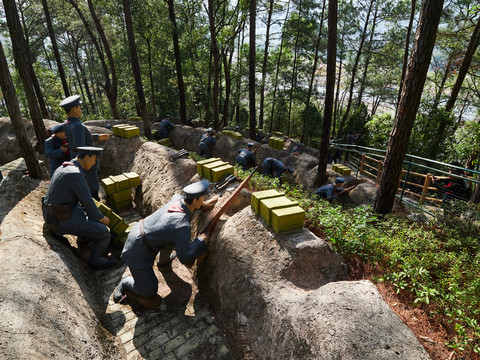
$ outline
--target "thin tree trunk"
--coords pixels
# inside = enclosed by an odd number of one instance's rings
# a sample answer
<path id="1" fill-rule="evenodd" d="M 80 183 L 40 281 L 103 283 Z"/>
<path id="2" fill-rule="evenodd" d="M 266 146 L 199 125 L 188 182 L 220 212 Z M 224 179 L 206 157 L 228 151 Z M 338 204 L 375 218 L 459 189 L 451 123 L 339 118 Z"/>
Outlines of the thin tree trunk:
<path id="1" fill-rule="evenodd" d="M 339 69 L 337 79 L 336 91 L 334 105 L 333 124 L 332 129 L 332 133 L 335 137 L 336 133 L 336 127 L 338 115 L 340 104 L 340 83 L 342 74 L 343 62 L 344 51 L 344 47 L 343 46 L 339 55 Z M 344 39 L 344 35 L 342 32 L 342 37 L 341 42 L 342 44 Z"/>
<path id="2" fill-rule="evenodd" d="M 214 0 L 208 0 L 208 12 L 209 24 L 211 39 L 211 46 L 213 58 L 213 67 L 214 79 L 212 99 L 213 114 L 214 128 L 218 130 L 219 122 L 219 78 L 220 74 L 219 55 L 219 50 L 217 42 L 217 38 L 215 22 Z"/>
<path id="3" fill-rule="evenodd" d="M 237 79 L 235 99 L 235 113 L 236 120 L 235 122 L 237 126 L 240 126 L 240 96 L 242 77 L 242 67 L 241 54 L 241 50 L 243 47 L 245 37 L 244 34 L 244 27 L 242 30 L 241 37 L 241 41 L 239 38 L 239 43 L 237 55 L 238 61 Z"/>
<path id="4" fill-rule="evenodd" d="M 139 65 L 137 52 L 134 34 L 133 25 L 130 7 L 129 0 L 123 0 L 123 7 L 127 34 L 130 52 L 132 70 L 134 78 L 140 112 L 144 127 L 144 133 L 148 140 L 152 140 L 153 138 L 149 121 L 148 122 L 146 104 L 143 87 L 141 76 L 140 65 Z"/>
<path id="5" fill-rule="evenodd" d="M 0 41 L 0 84 L 13 128 L 23 157 L 25 161 L 30 177 L 37 179 L 45 179 L 34 150 L 26 131 L 23 121 L 14 85 L 10 75 L 8 63 L 4 52 L 2 43 Z"/>
<path id="6" fill-rule="evenodd" d="M 32 121 L 37 139 L 37 143 L 35 147 L 42 154 L 44 150 L 44 143 L 46 139 L 46 131 L 37 100 L 31 76 L 29 64 L 27 56 L 29 51 L 24 37 L 17 10 L 14 0 L 3 0 L 4 8 L 10 34 L 15 62 L 16 67 L 19 73 L 24 89 Z"/>
<path id="7" fill-rule="evenodd" d="M 272 15 L 273 12 L 274 0 L 270 0 L 267 20 L 266 27 L 265 43 L 264 56 L 262 66 L 262 74 L 260 92 L 259 118 L 259 128 L 263 130 L 264 122 L 264 110 L 265 90 L 266 74 L 268 62 L 269 45 L 270 37 L 270 31 Z"/>
<path id="8" fill-rule="evenodd" d="M 61 59 L 55 35 L 50 16 L 47 0 L 42 0 L 43 10 L 44 8 L 45 17 L 50 38 L 57 65 L 58 70 L 64 92 L 65 97 L 69 97 L 70 93 L 65 73 Z"/>
<path id="9" fill-rule="evenodd" d="M 392 210 L 399 179 L 401 175 L 403 160 L 407 150 L 410 136 L 421 97 L 432 54 L 439 22 L 443 8 L 443 0 L 424 0 L 416 34 L 416 43 L 413 50 L 405 80 L 399 104 L 399 109 L 389 140 L 376 201 L 374 211 L 381 214 L 387 214 Z"/>
<path id="10" fill-rule="evenodd" d="M 178 39 L 178 35 L 175 15 L 174 4 L 173 0 L 166 0 L 168 5 L 169 12 L 169 16 L 172 28 L 172 35 L 176 68 L 179 95 L 181 120 L 182 124 L 186 123 L 187 114 L 186 107 L 186 96 L 185 85 L 183 79 L 183 75 L 182 68 L 180 51 Z"/>
<path id="11" fill-rule="evenodd" d="M 402 70 L 401 79 L 400 81 L 398 95 L 395 118 L 398 111 L 398 106 L 402 92 L 405 76 L 407 70 L 409 55 L 409 51 L 411 31 L 413 26 L 413 23 L 415 16 L 416 0 L 412 0 L 411 12 L 409 22 L 407 29 L 404 52 L 404 56 Z"/>
<path id="12" fill-rule="evenodd" d="M 77 64 L 79 72 L 79 76 L 81 73 L 81 77 L 86 94 L 93 114 L 97 113 L 96 112 L 95 104 L 94 103 L 86 75 L 86 72 L 85 72 L 80 60 L 79 55 L 78 57 L 80 41 L 76 41 L 76 40 L 72 35 L 72 39 L 75 43 L 75 47 L 74 58 Z M 83 91 L 82 92 L 82 96 L 84 96 Z"/>
<path id="13" fill-rule="evenodd" d="M 256 130 L 256 118 L 255 95 L 255 89 L 256 51 L 256 38 L 255 40 L 256 32 L 256 0 L 250 0 L 250 25 L 249 48 L 249 126 L 250 138 L 253 139 L 255 138 Z"/>
<path id="14" fill-rule="evenodd" d="M 225 97 L 223 109 L 223 125 L 225 128 L 228 124 L 229 110 L 232 81 L 231 78 L 231 68 L 233 57 L 234 52 L 234 48 L 230 48 L 228 59 L 227 61 L 227 54 L 224 54 L 224 62 L 225 84 Z"/>
<path id="15" fill-rule="evenodd" d="M 367 31 L 370 16 L 373 5 L 375 0 L 371 0 L 367 13 L 364 28 L 361 37 L 359 46 L 353 66 L 348 100 L 346 110 L 339 125 L 339 133 L 341 133 L 348 117 L 350 112 L 352 103 L 354 86 L 355 84 L 356 73 L 363 48 Z"/>
<path id="16" fill-rule="evenodd" d="M 318 185 L 322 184 L 327 178 L 326 173 L 328 158 L 328 150 L 333 110 L 335 90 L 336 59 L 337 39 L 337 17 L 338 5 L 337 0 L 329 0 L 328 7 L 328 32 L 327 55 L 327 66 L 326 89 L 324 115 L 322 130 L 322 137 L 320 145 L 320 151 L 318 169 Z"/>

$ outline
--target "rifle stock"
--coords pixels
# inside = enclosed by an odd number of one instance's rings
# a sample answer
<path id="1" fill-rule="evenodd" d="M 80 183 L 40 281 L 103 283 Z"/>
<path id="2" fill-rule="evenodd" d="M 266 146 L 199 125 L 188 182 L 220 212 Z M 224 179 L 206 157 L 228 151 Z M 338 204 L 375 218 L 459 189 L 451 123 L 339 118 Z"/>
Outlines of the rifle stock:
<path id="1" fill-rule="evenodd" d="M 256 171 L 258 167 L 257 165 L 246 178 L 239 185 L 228 199 L 216 213 L 211 217 L 207 223 L 199 232 L 199 234 L 204 234 L 208 233 L 212 231 L 216 223 L 223 214 L 229 207 L 241 191 L 246 185 Z"/>

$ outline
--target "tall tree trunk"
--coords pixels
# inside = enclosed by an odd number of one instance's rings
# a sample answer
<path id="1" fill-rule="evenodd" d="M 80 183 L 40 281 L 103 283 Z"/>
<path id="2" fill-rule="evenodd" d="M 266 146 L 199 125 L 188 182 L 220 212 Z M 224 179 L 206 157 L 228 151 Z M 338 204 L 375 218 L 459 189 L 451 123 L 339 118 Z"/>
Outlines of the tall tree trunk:
<path id="1" fill-rule="evenodd" d="M 14 85 L 10 75 L 8 63 L 4 52 L 2 43 L 0 41 L 0 84 L 11 121 L 21 152 L 26 164 L 30 177 L 37 179 L 45 179 L 34 150 L 26 131 L 23 121 Z"/>
<path id="2" fill-rule="evenodd" d="M 228 124 L 229 113 L 230 99 L 232 83 L 231 76 L 231 68 L 233 57 L 234 51 L 234 47 L 230 48 L 227 47 L 226 51 L 230 52 L 228 53 L 228 60 L 226 52 L 223 57 L 224 64 L 225 84 L 225 99 L 223 109 L 223 125 L 225 128 Z"/>
<path id="3" fill-rule="evenodd" d="M 240 126 L 240 97 L 242 78 L 242 61 L 239 60 L 237 63 L 238 67 L 237 68 L 237 81 L 236 85 L 235 104 L 235 122 L 237 126 Z M 244 29 L 243 27 L 240 37 L 241 35 L 241 41 L 239 38 L 239 43 L 238 47 L 237 56 L 238 59 L 241 59 L 241 49 L 243 48 L 245 36 L 244 35 Z"/>
<path id="4" fill-rule="evenodd" d="M 118 111 L 117 105 L 118 83 L 114 61 L 109 42 L 108 41 L 99 19 L 95 12 L 93 5 L 92 0 L 87 0 L 88 6 L 93 20 L 96 28 L 101 40 L 109 65 L 111 78 L 111 82 L 109 81 L 106 82 L 106 86 L 108 87 L 108 92 L 106 88 L 106 93 L 112 112 L 112 116 L 116 119 L 120 118 Z"/>
<path id="5" fill-rule="evenodd" d="M 75 45 L 75 49 L 74 56 L 73 56 L 77 64 L 79 72 L 79 76 L 81 73 L 81 77 L 86 94 L 93 114 L 97 113 L 96 112 L 95 104 L 93 100 L 86 74 L 82 65 L 81 62 L 79 55 L 78 56 L 79 52 L 80 41 L 77 41 L 73 35 L 72 38 L 73 42 L 74 40 Z M 83 91 L 82 92 L 82 96 L 84 96 Z"/>
<path id="6" fill-rule="evenodd" d="M 174 4 L 173 0 L 166 0 L 168 5 L 170 22 L 171 22 L 173 43 L 178 85 L 179 96 L 180 106 L 180 110 L 181 120 L 182 124 L 185 124 L 187 115 L 186 106 L 185 85 L 184 85 L 182 68 L 181 59 L 176 22 Z"/>
<path id="7" fill-rule="evenodd" d="M 19 73 L 24 89 L 32 121 L 37 139 L 37 143 L 35 147 L 42 154 L 44 150 L 44 143 L 46 139 L 46 131 L 37 100 L 31 76 L 28 58 L 28 48 L 23 33 L 16 6 L 14 0 L 3 0 L 4 8 L 10 34 L 15 62 L 16 67 Z"/>
<path id="8" fill-rule="evenodd" d="M 302 0 L 300 0 L 298 7 L 298 14 L 297 29 L 294 48 L 293 68 L 292 69 L 291 85 L 290 89 L 289 100 L 288 122 L 287 129 L 287 136 L 290 136 L 291 123 L 292 121 L 291 116 L 293 101 L 293 92 L 296 87 L 297 79 L 297 66 L 298 44 L 300 35 L 299 31 L 301 15 L 302 7 Z"/>
<path id="9" fill-rule="evenodd" d="M 409 56 L 409 52 L 411 32 L 413 25 L 413 23 L 415 16 L 416 0 L 412 0 L 411 10 L 409 22 L 407 29 L 406 39 L 405 40 L 404 57 L 403 61 L 402 72 L 400 81 L 395 117 L 396 117 L 398 110 L 398 106 L 402 92 L 405 76 L 407 69 Z"/>
<path id="10" fill-rule="evenodd" d="M 45 17 L 50 38 L 57 65 L 58 70 L 64 92 L 65 97 L 69 97 L 70 93 L 65 73 L 58 48 L 56 39 L 55 35 L 50 16 L 47 0 L 42 0 L 43 10 L 44 8 Z"/>
<path id="11" fill-rule="evenodd" d="M 268 61 L 269 46 L 270 36 L 270 31 L 272 15 L 273 12 L 274 0 L 270 0 L 269 5 L 268 15 L 267 19 L 266 28 L 264 56 L 262 66 L 262 74 L 260 92 L 259 118 L 259 128 L 263 130 L 264 122 L 264 110 L 265 90 L 266 76 Z"/>
<path id="12" fill-rule="evenodd" d="M 472 60 L 477 48 L 480 44 L 480 15 L 474 29 L 467 48 L 465 54 L 464 58 L 460 67 L 456 81 L 454 85 L 449 99 L 446 105 L 445 109 L 447 112 L 452 110 L 454 106 L 460 90 L 466 75 L 470 67 Z"/>
<path id="13" fill-rule="evenodd" d="M 205 106 L 205 127 L 209 128 L 210 120 L 210 110 L 211 90 L 211 84 L 212 70 L 213 52 L 211 48 L 210 49 L 209 64 L 209 68 L 207 80 L 207 88 Z"/>
<path id="14" fill-rule="evenodd" d="M 249 54 L 249 118 L 250 138 L 253 139 L 255 138 L 256 130 L 256 118 L 255 95 L 255 78 L 256 62 L 255 64 L 256 56 L 256 45 L 255 41 L 256 31 L 256 0 L 250 0 L 250 19 Z"/>
<path id="15" fill-rule="evenodd" d="M 388 214 L 392 209 L 398 184 L 402 169 L 403 160 L 406 153 L 412 128 L 419 105 L 432 54 L 439 22 L 443 8 L 443 0 L 424 0 L 416 34 L 416 43 L 413 50 L 405 80 L 396 118 L 389 140 L 384 162 L 384 166 L 378 191 L 374 211 L 381 214 Z"/>
<path id="16" fill-rule="evenodd" d="M 366 57 L 364 69 L 363 74 L 361 79 L 359 92 L 357 100 L 357 106 L 360 107 L 362 102 L 363 95 L 365 88 L 366 79 L 368 71 L 368 69 L 372 54 L 371 49 L 376 26 L 378 10 L 378 3 L 376 0 L 375 4 L 375 8 L 373 20 L 372 27 L 368 44 Z"/>
<path id="17" fill-rule="evenodd" d="M 314 61 L 309 83 L 307 94 L 305 109 L 305 113 L 303 117 L 301 140 L 303 143 L 305 140 L 305 136 L 307 135 L 305 129 L 307 119 L 306 114 L 310 106 L 311 97 L 313 90 L 313 84 L 315 76 L 317 70 L 317 66 L 319 57 L 319 53 L 320 43 L 322 36 L 323 25 L 324 19 L 324 15 L 326 0 L 323 1 L 319 30 L 316 43 Z"/>
<path id="18" fill-rule="evenodd" d="M 138 105 L 140 110 L 140 114 L 143 122 L 144 128 L 144 133 L 148 140 L 152 140 L 153 138 L 149 121 L 148 122 L 146 104 L 143 87 L 140 68 L 138 60 L 137 52 L 134 34 L 133 25 L 130 7 L 129 0 L 123 0 L 123 7 L 127 34 L 130 52 L 132 70 L 138 99 Z"/>
<path id="19" fill-rule="evenodd" d="M 369 24 L 369 20 L 373 5 L 376 0 L 371 0 L 367 13 L 364 28 L 362 33 L 359 46 L 353 66 L 352 71 L 351 81 L 349 91 L 349 96 L 347 104 L 346 110 L 339 125 L 339 133 L 342 133 L 345 124 L 348 118 L 351 108 L 353 96 L 353 92 L 355 83 L 356 73 L 363 48 L 365 41 L 367 30 Z"/>
<path id="20" fill-rule="evenodd" d="M 452 68 L 452 61 L 454 60 L 454 56 L 451 56 L 448 61 L 446 65 L 445 70 L 442 77 L 441 82 L 436 93 L 434 101 L 432 108 L 435 109 L 437 108 L 440 102 L 441 98 L 445 85 L 446 82 L 451 72 Z"/>
<path id="21" fill-rule="evenodd" d="M 214 0 L 208 0 L 208 12 L 209 24 L 211 39 L 211 46 L 213 58 L 213 64 L 214 82 L 213 87 L 212 102 L 214 122 L 214 128 L 218 130 L 219 122 L 219 78 L 220 74 L 219 55 L 219 50 L 217 40 L 216 28 L 215 21 L 215 17 Z"/>
<path id="22" fill-rule="evenodd" d="M 147 42 L 148 57 L 149 75 L 151 90 L 151 97 L 153 114 L 153 118 L 156 119 L 157 117 L 156 105 L 155 96 L 155 84 L 153 74 L 152 60 L 151 41 L 149 37 L 148 40 L 145 36 L 146 44 Z"/>
<path id="23" fill-rule="evenodd" d="M 278 85 L 278 78 L 280 67 L 283 50 L 284 36 L 283 31 L 281 37 L 280 47 L 276 68 L 274 83 L 274 88 L 272 102 L 269 131 L 271 134 L 273 127 L 274 116 L 275 112 L 276 96 Z M 286 16 L 285 17 L 284 23 L 285 25 L 288 19 L 290 7 L 290 0 L 288 0 Z"/>
<path id="24" fill-rule="evenodd" d="M 344 47 L 342 47 L 339 56 L 339 69 L 337 78 L 336 91 L 334 104 L 333 123 L 332 129 L 332 133 L 335 137 L 336 133 L 336 129 L 337 119 L 339 115 L 340 101 L 340 84 L 342 73 L 343 65 L 344 51 Z M 344 42 L 344 34 L 342 33 L 341 43 L 343 44 Z"/>
<path id="25" fill-rule="evenodd" d="M 322 184 L 327 178 L 326 173 L 328 158 L 328 150 L 331 124 L 333 111 L 335 87 L 337 36 L 337 19 L 338 5 L 337 0 L 329 0 L 328 7 L 328 32 L 327 55 L 327 67 L 326 88 L 324 114 L 324 117 L 322 129 L 322 137 L 320 145 L 320 151 L 318 169 L 318 185 Z"/>

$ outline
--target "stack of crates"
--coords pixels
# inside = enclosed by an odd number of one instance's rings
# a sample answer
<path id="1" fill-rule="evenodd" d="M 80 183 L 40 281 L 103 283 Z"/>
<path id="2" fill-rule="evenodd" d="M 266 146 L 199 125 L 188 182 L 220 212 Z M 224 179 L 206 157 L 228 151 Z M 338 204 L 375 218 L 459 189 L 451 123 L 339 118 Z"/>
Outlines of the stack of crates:
<path id="1" fill-rule="evenodd" d="M 305 211 L 299 206 L 297 201 L 293 201 L 286 198 L 284 193 L 277 192 L 276 190 L 266 190 L 252 193 L 251 202 L 252 208 L 256 214 L 261 216 L 269 226 L 273 227 L 276 234 L 280 232 L 298 228 L 302 228 L 305 217 Z"/>
<path id="2" fill-rule="evenodd" d="M 113 246 L 114 245 L 119 248 L 123 248 L 123 246 L 126 241 L 129 232 L 128 225 L 125 223 L 124 219 L 117 214 L 109 207 L 103 203 L 99 202 L 94 199 L 95 204 L 102 214 L 110 219 L 109 228 L 112 233 L 116 235 L 112 237 Z"/>
<path id="3" fill-rule="evenodd" d="M 211 158 L 203 160 L 197 162 L 197 172 L 203 177 L 213 182 L 219 181 L 230 174 L 234 174 L 234 170 L 233 166 L 228 163 L 223 161 L 218 158 Z"/>
<path id="4" fill-rule="evenodd" d="M 140 180 L 139 175 L 133 172 L 130 172 L 102 179 L 101 182 L 107 196 L 107 203 L 118 211 L 122 211 L 130 208 L 132 204 L 132 189 L 141 184 Z"/>
<path id="5" fill-rule="evenodd" d="M 165 139 L 161 139 L 157 141 L 158 144 L 172 148 L 173 148 L 173 146 L 169 138 L 163 138 Z"/>
<path id="6" fill-rule="evenodd" d="M 126 124 L 119 124 L 121 125 L 116 125 L 112 126 L 112 130 L 113 134 L 120 137 L 129 138 L 140 136 L 140 132 L 139 127 Z"/>
<path id="7" fill-rule="evenodd" d="M 278 137 L 280 137 L 285 136 L 280 132 L 273 132 L 273 136 L 274 135 Z"/>
<path id="8" fill-rule="evenodd" d="M 282 150 L 283 150 L 284 146 L 284 139 L 277 137 L 270 137 L 269 140 L 269 146 L 275 149 Z"/>
<path id="9" fill-rule="evenodd" d="M 226 135 L 232 137 L 237 140 L 241 140 L 243 138 L 241 133 L 230 130 L 223 130 L 222 133 L 222 135 Z"/>
<path id="10" fill-rule="evenodd" d="M 351 174 L 351 170 L 349 167 L 342 164 L 332 164 L 332 170 L 337 172 L 341 174 L 342 175 L 349 175 Z"/>
<path id="11" fill-rule="evenodd" d="M 132 121 L 140 121 L 141 119 L 141 117 L 129 117 L 129 119 L 127 120 Z"/>

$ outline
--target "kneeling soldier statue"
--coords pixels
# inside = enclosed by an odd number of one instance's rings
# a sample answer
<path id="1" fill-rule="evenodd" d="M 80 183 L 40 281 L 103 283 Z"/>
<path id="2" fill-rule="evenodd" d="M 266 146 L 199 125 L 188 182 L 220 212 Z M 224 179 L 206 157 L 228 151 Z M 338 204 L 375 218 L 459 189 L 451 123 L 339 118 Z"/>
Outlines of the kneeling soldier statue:
<path id="1" fill-rule="evenodd" d="M 132 275 L 122 279 L 114 292 L 113 299 L 117 303 L 122 302 L 130 295 L 141 297 L 137 300 L 150 306 L 159 304 L 158 287 L 158 280 L 154 273 L 153 267 L 156 256 L 160 252 L 157 266 L 168 265 L 172 259 L 171 254 L 174 249 L 180 262 L 184 264 L 190 265 L 202 254 L 207 250 L 206 239 L 197 237 L 191 242 L 191 222 L 194 211 L 202 208 L 205 195 L 209 193 L 209 181 L 200 181 L 189 185 L 183 189 L 186 196 L 176 195 L 164 206 L 135 225 L 130 232 L 121 255 L 122 260 L 129 268 Z M 205 209 L 212 205 L 210 199 Z"/>
<path id="2" fill-rule="evenodd" d="M 110 241 L 110 232 L 108 227 L 110 220 L 100 212 L 94 202 L 84 174 L 95 164 L 103 148 L 89 147 L 77 147 L 78 152 L 77 157 L 70 162 L 64 162 L 54 173 L 42 205 L 43 217 L 51 232 L 58 236 L 70 234 L 87 238 L 94 241 L 89 260 L 89 265 L 95 269 L 103 269 L 115 265 L 115 261 L 104 257 Z"/>

